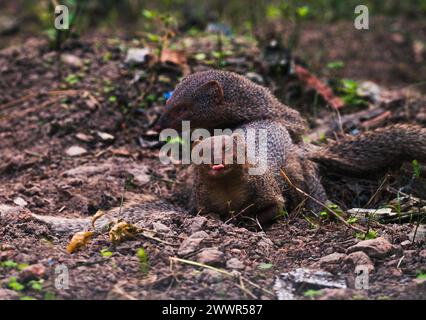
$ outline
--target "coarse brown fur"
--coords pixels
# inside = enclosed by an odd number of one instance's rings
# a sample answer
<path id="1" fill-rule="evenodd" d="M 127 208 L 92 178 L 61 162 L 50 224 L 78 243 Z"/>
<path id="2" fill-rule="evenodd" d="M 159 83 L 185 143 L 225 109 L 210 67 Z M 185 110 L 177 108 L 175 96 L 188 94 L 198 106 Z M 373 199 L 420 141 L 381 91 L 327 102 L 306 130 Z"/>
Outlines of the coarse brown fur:
<path id="1" fill-rule="evenodd" d="M 270 136 L 268 142 L 268 169 L 263 177 L 251 177 L 243 170 L 235 171 L 234 175 L 224 175 L 221 181 L 210 181 L 209 177 L 199 168 L 196 172 L 193 202 L 198 209 L 224 212 L 229 209 L 228 201 L 234 202 L 234 208 L 230 211 L 241 210 L 253 203 L 253 211 L 260 213 L 271 207 L 270 212 L 275 212 L 290 203 L 295 204 L 300 200 L 300 194 L 289 192 L 287 188 L 283 188 L 279 170 L 284 169 L 294 184 L 317 199 L 325 201 L 326 197 L 318 172 L 316 162 L 325 170 L 350 175 L 364 175 L 398 165 L 403 161 L 410 160 L 426 161 L 426 129 L 416 125 L 396 125 L 361 134 L 356 137 L 348 137 L 315 151 L 308 151 L 308 146 L 301 143 L 301 134 L 305 127 L 305 122 L 296 111 L 278 101 L 269 90 L 252 82 L 244 77 L 231 72 L 212 70 L 193 74 L 182 80 L 167 103 L 166 110 L 158 122 L 158 128 L 179 128 L 183 120 L 191 120 L 191 129 L 204 128 L 209 130 L 230 128 L 234 129 L 251 127 L 255 129 L 266 128 Z M 318 211 L 318 205 L 311 200 L 307 200 L 307 208 Z"/>

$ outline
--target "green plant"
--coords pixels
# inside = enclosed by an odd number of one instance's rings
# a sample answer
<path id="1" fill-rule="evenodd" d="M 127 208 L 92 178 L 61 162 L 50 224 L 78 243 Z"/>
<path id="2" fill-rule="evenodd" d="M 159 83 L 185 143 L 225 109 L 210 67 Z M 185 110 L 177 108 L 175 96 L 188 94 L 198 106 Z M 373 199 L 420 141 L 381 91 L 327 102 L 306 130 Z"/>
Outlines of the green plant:
<path id="1" fill-rule="evenodd" d="M 38 280 L 31 280 L 28 284 L 32 289 L 38 291 L 42 291 L 42 285 L 44 282 L 44 280 L 42 279 Z"/>
<path id="2" fill-rule="evenodd" d="M 0 262 L 0 267 L 7 268 L 16 268 L 18 267 L 18 263 L 14 262 L 16 261 L 9 260 L 7 260 L 3 262 Z"/>
<path id="3" fill-rule="evenodd" d="M 148 257 L 148 256 L 143 248 L 139 248 L 136 253 L 136 255 L 139 260 L 139 267 L 141 272 L 145 275 L 147 275 L 149 270 Z"/>
<path id="4" fill-rule="evenodd" d="M 79 82 L 80 80 L 80 76 L 76 74 L 70 74 L 65 78 L 65 82 L 70 85 L 73 85 Z"/>
<path id="5" fill-rule="evenodd" d="M 18 282 L 16 278 L 17 277 L 11 277 L 8 282 L 7 285 L 9 288 L 15 291 L 22 291 L 24 289 L 24 285 Z"/>
<path id="6" fill-rule="evenodd" d="M 373 230 L 369 230 L 365 233 L 357 232 L 356 235 L 357 238 L 363 240 L 368 240 L 377 238 L 377 232 Z"/>
<path id="7" fill-rule="evenodd" d="M 109 251 L 109 249 L 107 248 L 103 248 L 100 252 L 100 253 L 102 256 L 103 257 L 108 258 L 112 256 L 113 252 Z"/>
<path id="8" fill-rule="evenodd" d="M 330 62 L 325 66 L 329 69 L 339 69 L 344 67 L 344 62 L 339 60 L 334 61 Z"/>
<path id="9" fill-rule="evenodd" d="M 308 298 L 313 299 L 316 297 L 321 295 L 323 293 L 319 290 L 315 290 L 311 289 L 306 291 L 303 293 L 304 296 Z"/>
<path id="10" fill-rule="evenodd" d="M 171 39 L 175 36 L 178 23 L 175 17 L 169 13 L 160 13 L 159 11 L 143 9 L 142 14 L 146 21 L 145 28 L 147 31 L 145 34 L 146 40 L 155 46 L 157 53 L 158 59 L 161 60 L 162 53 L 164 49 L 168 47 Z"/>
<path id="11" fill-rule="evenodd" d="M 339 81 L 339 85 L 337 89 L 338 92 L 345 104 L 346 105 L 358 107 L 363 107 L 368 106 L 368 104 L 363 98 L 358 95 L 358 84 L 356 81 L 348 79 L 342 79 Z"/>
<path id="12" fill-rule="evenodd" d="M 269 263 L 261 263 L 258 267 L 258 269 L 263 270 L 268 270 L 272 268 L 273 266 L 273 264 Z"/>
<path id="13" fill-rule="evenodd" d="M 412 162 L 413 172 L 413 176 L 417 178 L 420 178 L 420 168 L 419 164 L 417 160 L 413 160 Z"/>

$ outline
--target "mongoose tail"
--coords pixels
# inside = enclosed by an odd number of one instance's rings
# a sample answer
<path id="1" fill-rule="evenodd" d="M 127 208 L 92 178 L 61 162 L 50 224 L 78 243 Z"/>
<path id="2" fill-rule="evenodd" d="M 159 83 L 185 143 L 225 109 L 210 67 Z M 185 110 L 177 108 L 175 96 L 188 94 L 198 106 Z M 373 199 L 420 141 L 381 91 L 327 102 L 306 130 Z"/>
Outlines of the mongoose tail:
<path id="1" fill-rule="evenodd" d="M 363 176 L 401 165 L 405 161 L 409 161 L 416 160 L 420 162 L 426 162 L 426 128 L 417 125 L 397 124 L 364 133 L 358 136 L 344 138 L 314 152 L 309 157 L 328 171 L 353 176 Z"/>

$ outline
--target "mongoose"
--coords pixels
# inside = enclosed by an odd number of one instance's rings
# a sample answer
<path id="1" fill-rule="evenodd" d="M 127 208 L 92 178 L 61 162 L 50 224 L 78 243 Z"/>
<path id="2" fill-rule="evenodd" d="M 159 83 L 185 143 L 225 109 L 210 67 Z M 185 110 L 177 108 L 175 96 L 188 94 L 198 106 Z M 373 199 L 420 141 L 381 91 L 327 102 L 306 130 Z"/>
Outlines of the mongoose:
<path id="1" fill-rule="evenodd" d="M 192 74 L 182 80 L 175 89 L 172 95 L 166 103 L 166 110 L 160 118 L 157 124 L 158 129 L 172 128 L 179 129 L 183 120 L 190 120 L 191 128 L 203 128 L 208 130 L 230 128 L 255 120 L 268 119 L 280 119 L 295 140 L 299 140 L 305 128 L 305 120 L 300 116 L 299 112 L 283 104 L 266 88 L 256 84 L 245 77 L 231 72 L 215 70 L 210 70 Z"/>
<path id="2" fill-rule="evenodd" d="M 284 203 L 297 201 L 297 196 L 284 192 L 280 194 L 277 190 L 283 190 L 278 173 L 280 169 L 284 169 L 295 184 L 320 200 L 326 199 L 325 193 L 318 176 L 316 166 L 310 159 L 314 160 L 327 170 L 352 175 L 360 175 L 373 171 L 381 170 L 392 165 L 396 165 L 408 159 L 426 160 L 426 129 L 412 125 L 396 125 L 374 131 L 355 137 L 343 139 L 318 151 L 308 152 L 308 147 L 301 144 L 299 138 L 306 124 L 298 112 L 280 103 L 268 89 L 262 87 L 239 75 L 229 72 L 212 70 L 192 74 L 184 79 L 176 88 L 171 98 L 167 101 L 166 110 L 159 120 L 158 124 L 159 128 L 179 128 L 182 120 L 191 120 L 191 128 L 203 128 L 211 130 L 215 128 L 243 128 L 249 126 L 256 128 L 265 127 L 274 138 L 268 140 L 268 169 L 264 178 L 258 177 L 256 183 L 262 187 L 249 187 L 253 185 L 245 173 L 245 167 L 240 165 L 224 171 L 216 177 L 210 176 L 203 165 L 198 166 L 194 199 L 200 208 L 211 209 L 221 212 L 228 210 L 223 203 L 217 204 L 218 199 L 234 202 L 235 207 L 242 209 L 254 202 L 257 206 L 253 210 L 265 211 L 269 206 L 275 208 L 269 212 L 279 211 Z M 262 198 L 265 193 L 271 193 L 272 201 Z M 231 199 L 221 198 L 220 194 L 229 195 Z M 231 186 L 239 192 L 232 193 Z M 311 209 L 315 209 L 315 204 L 310 204 Z M 221 166 L 214 168 L 223 170 Z M 269 218 L 272 214 L 265 214 Z"/>
<path id="3" fill-rule="evenodd" d="M 293 183 L 304 189 L 319 200 L 326 201 L 326 195 L 318 176 L 315 164 L 304 157 L 304 151 L 300 146 L 293 143 L 287 129 L 279 122 L 268 119 L 250 122 L 234 129 L 240 129 L 244 138 L 243 142 L 238 141 L 240 134 L 214 136 L 195 143 L 193 148 L 197 147 L 199 151 L 209 150 L 210 163 L 194 164 L 195 170 L 194 185 L 192 189 L 191 208 L 197 212 L 214 212 L 223 216 L 240 215 L 256 216 L 261 224 L 266 224 L 283 211 L 290 211 L 304 199 L 280 177 L 280 170 L 284 170 Z M 259 135 L 255 136 L 254 143 L 247 140 L 247 132 L 253 128 L 257 133 L 264 129 L 267 134 L 265 172 L 257 171 L 258 174 L 250 173 L 249 169 L 255 167 L 259 169 L 260 164 L 253 161 L 249 162 L 247 156 L 250 152 L 258 157 L 260 152 Z M 244 163 L 237 163 L 238 150 L 246 156 Z M 317 204 L 308 200 L 307 207 L 315 211 L 319 209 Z M 219 157 L 214 157 L 214 148 L 219 148 Z M 226 162 L 227 156 L 230 161 Z"/>

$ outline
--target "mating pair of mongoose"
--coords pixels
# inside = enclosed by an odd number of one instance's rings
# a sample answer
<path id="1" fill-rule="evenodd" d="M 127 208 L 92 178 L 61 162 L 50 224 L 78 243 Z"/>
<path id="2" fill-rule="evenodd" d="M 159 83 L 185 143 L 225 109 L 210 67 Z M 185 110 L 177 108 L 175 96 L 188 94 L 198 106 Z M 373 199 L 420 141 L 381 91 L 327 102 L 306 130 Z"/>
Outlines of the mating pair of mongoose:
<path id="1" fill-rule="evenodd" d="M 326 201 L 327 197 L 319 177 L 317 163 L 329 170 L 350 175 L 362 175 L 381 170 L 408 160 L 426 161 L 426 129 L 415 125 L 395 125 L 362 134 L 355 137 L 348 137 L 315 151 L 310 151 L 309 145 L 302 143 L 302 134 L 305 128 L 305 122 L 297 111 L 279 102 L 269 90 L 235 73 L 215 70 L 193 73 L 181 81 L 166 104 L 166 110 L 157 123 L 157 129 L 173 128 L 179 129 L 183 120 L 189 120 L 192 129 L 204 128 L 210 131 L 214 129 L 239 129 L 247 139 L 248 129 L 267 130 L 267 167 L 264 174 L 254 175 L 248 173 L 251 164 L 225 164 L 219 159 L 214 159 L 213 165 L 205 164 L 195 165 L 194 185 L 192 189 L 192 206 L 195 211 L 214 212 L 223 215 L 242 212 L 246 215 L 255 215 L 262 224 L 268 222 L 284 209 L 290 211 L 303 200 L 303 197 L 286 183 L 280 175 L 281 169 L 285 172 L 291 182 L 311 196 L 306 203 L 307 209 L 319 211 L 318 202 L 312 201 L 312 197 L 322 202 Z M 225 156 L 234 157 L 236 148 L 226 149 L 227 143 L 234 143 L 236 135 L 229 136 L 213 136 L 200 142 L 202 147 L 222 146 Z M 245 144 L 244 149 L 257 148 L 257 143 L 253 146 Z"/>

